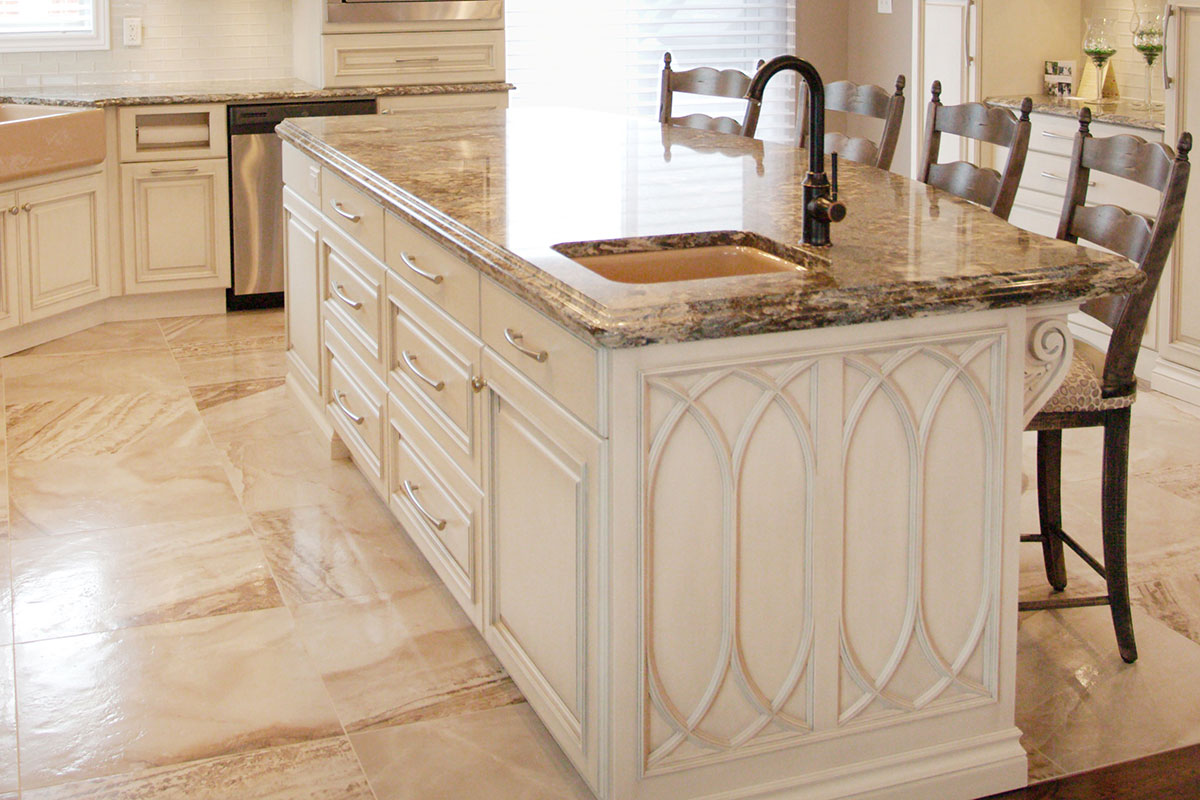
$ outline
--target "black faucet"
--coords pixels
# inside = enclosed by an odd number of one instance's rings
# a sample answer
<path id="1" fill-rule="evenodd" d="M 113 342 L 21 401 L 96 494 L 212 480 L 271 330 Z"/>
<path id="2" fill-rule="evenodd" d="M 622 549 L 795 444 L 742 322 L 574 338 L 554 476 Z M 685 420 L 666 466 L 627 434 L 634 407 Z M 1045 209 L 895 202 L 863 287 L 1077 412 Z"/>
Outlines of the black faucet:
<path id="1" fill-rule="evenodd" d="M 809 168 L 803 187 L 803 243 L 815 246 L 830 246 L 830 224 L 845 219 L 846 206 L 837 199 L 837 155 L 832 156 L 834 180 L 831 184 L 825 173 L 824 142 L 825 130 L 825 95 L 823 82 L 817 70 L 809 62 L 792 55 L 781 55 L 770 60 L 756 72 L 746 93 L 746 99 L 756 105 L 761 105 L 767 83 L 777 73 L 787 70 L 798 72 L 807 85 L 810 105 L 808 138 Z"/>

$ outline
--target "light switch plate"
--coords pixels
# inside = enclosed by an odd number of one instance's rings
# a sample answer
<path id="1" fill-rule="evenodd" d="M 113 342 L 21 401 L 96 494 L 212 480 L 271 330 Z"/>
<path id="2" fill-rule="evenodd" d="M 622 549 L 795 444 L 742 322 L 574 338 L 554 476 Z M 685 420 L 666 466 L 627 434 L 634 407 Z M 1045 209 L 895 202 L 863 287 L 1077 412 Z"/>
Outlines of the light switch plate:
<path id="1" fill-rule="evenodd" d="M 883 14 L 889 14 L 893 13 L 893 5 L 892 0 L 878 0 L 878 13 Z"/>
<path id="2" fill-rule="evenodd" d="M 122 19 L 123 41 L 124 46 L 141 46 L 143 42 L 143 34 L 142 19 L 139 17 L 127 17 Z"/>

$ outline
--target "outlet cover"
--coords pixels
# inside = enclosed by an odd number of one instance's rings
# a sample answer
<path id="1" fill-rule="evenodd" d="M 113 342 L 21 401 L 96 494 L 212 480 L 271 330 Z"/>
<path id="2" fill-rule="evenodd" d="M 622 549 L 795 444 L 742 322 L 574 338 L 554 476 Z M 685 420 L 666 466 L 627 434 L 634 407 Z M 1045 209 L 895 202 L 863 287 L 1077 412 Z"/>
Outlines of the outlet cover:
<path id="1" fill-rule="evenodd" d="M 878 13 L 883 14 L 889 14 L 893 13 L 893 5 L 892 0 L 878 0 Z"/>
<path id="2" fill-rule="evenodd" d="M 139 17 L 127 17 L 122 19 L 123 41 L 124 46 L 141 46 L 143 42 L 143 32 L 142 19 Z"/>

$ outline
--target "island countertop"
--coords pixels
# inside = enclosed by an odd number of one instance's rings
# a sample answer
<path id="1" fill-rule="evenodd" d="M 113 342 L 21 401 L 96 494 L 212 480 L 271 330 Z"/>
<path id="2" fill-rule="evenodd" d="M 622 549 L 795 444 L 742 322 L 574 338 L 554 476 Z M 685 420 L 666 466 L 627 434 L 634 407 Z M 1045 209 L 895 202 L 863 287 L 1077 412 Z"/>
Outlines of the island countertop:
<path id="1" fill-rule="evenodd" d="M 833 247 L 809 251 L 818 261 L 810 271 L 655 284 L 627 284 L 604 279 L 551 248 L 559 244 L 747 230 L 788 246 L 797 244 L 801 233 L 801 189 L 807 167 L 807 152 L 787 145 L 661 125 L 656 121 L 559 108 L 291 120 L 278 126 L 279 135 L 565 326 L 605 347 L 622 347 L 851 324 L 926 315 L 1077 300 L 1130 291 L 1144 278 L 1127 259 L 1025 232 L 964 201 L 895 174 L 847 162 L 841 166 L 841 197 L 850 209 L 848 219 L 832 228 Z"/>

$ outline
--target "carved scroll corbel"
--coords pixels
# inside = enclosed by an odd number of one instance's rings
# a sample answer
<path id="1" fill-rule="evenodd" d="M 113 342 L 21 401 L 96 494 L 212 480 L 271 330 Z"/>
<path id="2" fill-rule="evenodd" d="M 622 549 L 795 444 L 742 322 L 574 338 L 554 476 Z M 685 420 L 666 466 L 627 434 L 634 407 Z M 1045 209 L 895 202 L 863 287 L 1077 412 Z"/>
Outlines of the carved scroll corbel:
<path id="1" fill-rule="evenodd" d="M 1065 318 L 1044 318 L 1031 324 L 1026 341 L 1024 388 L 1024 424 L 1028 424 L 1059 387 L 1069 371 L 1073 353 L 1074 343 Z"/>

